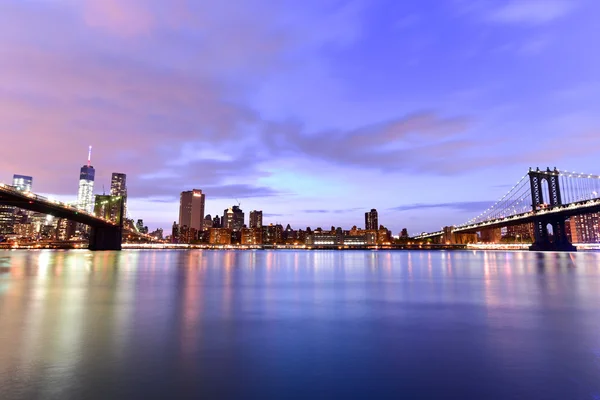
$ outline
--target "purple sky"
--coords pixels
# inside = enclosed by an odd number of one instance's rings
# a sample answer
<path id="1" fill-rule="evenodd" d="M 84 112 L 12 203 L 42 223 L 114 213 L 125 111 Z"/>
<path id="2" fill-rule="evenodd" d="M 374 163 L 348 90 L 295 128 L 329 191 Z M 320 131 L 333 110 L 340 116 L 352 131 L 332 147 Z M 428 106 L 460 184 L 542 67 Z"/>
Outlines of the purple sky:
<path id="1" fill-rule="evenodd" d="M 263 209 L 266 222 L 291 223 L 294 228 L 364 225 L 364 211 L 377 207 L 381 222 L 397 233 L 404 226 L 412 233 L 467 221 L 505 193 L 533 165 L 600 174 L 600 54 L 598 50 L 600 2 L 593 0 L 366 0 L 362 1 L 180 0 L 2 0 L 0 4 L 0 182 L 10 182 L 13 173 L 32 175 L 34 191 L 73 201 L 76 197 L 79 169 L 86 161 L 88 145 L 94 145 L 93 164 L 96 169 L 96 194 L 109 187 L 111 172 L 127 172 L 130 217 L 144 219 L 150 228 L 167 227 L 177 218 L 179 191 L 200 188 L 206 193 L 206 212 L 213 215 L 240 200 L 242 210 Z"/>

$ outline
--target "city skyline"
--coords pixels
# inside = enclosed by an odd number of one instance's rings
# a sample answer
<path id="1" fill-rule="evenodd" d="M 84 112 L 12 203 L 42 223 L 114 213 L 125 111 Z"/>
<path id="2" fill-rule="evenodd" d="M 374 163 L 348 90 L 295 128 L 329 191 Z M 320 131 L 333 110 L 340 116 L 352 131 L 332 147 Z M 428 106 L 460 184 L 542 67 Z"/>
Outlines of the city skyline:
<path id="1" fill-rule="evenodd" d="M 113 170 L 128 174 L 128 209 L 133 219 L 143 218 L 150 228 L 168 228 L 177 217 L 180 191 L 198 187 L 207 195 L 206 214 L 217 215 L 240 199 L 244 210 L 263 210 L 265 223 L 285 221 L 295 227 L 359 225 L 365 212 L 374 207 L 395 235 L 406 226 L 410 233 L 440 229 L 440 224 L 460 224 L 482 211 L 503 194 L 530 165 L 597 173 L 595 157 L 600 148 L 599 114 L 595 96 L 600 58 L 590 50 L 600 30 L 594 20 L 600 5 L 589 1 L 518 1 L 464 2 L 447 0 L 433 3 L 380 1 L 339 4 L 312 1 L 271 7 L 264 1 L 240 1 L 240 14 L 231 15 L 216 2 L 207 2 L 202 9 L 181 5 L 165 10 L 148 4 L 87 1 L 76 4 L 7 1 L 0 6 L 0 55 L 5 62 L 3 89 L 0 95 L 3 134 L 28 142 L 28 158 L 6 145 L 0 151 L 1 182 L 9 183 L 13 174 L 23 173 L 36 178 L 36 192 L 72 202 L 78 189 L 71 177 L 81 166 L 87 145 L 94 145 L 95 194 L 101 194 L 101 183 L 108 184 Z M 241 43 L 233 26 L 245 26 L 245 42 Z"/>

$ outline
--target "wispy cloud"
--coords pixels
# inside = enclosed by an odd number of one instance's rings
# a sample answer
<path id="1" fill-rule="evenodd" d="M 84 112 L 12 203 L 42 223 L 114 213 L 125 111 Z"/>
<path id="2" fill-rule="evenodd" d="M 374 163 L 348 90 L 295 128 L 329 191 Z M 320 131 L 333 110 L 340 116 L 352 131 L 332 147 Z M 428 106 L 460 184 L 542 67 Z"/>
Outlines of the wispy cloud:
<path id="1" fill-rule="evenodd" d="M 492 201 L 468 201 L 466 202 L 438 203 L 419 203 L 403 205 L 396 207 L 388 209 L 391 211 L 405 211 L 426 209 L 437 208 L 446 208 L 469 212 L 474 212 L 481 211 L 486 209 L 495 203 Z"/>
<path id="2" fill-rule="evenodd" d="M 542 24 L 551 22 L 567 15 L 575 6 L 575 0 L 514 0 L 506 2 L 500 6 L 489 11 L 487 15 L 487 20 L 498 23 L 533 24 Z"/>

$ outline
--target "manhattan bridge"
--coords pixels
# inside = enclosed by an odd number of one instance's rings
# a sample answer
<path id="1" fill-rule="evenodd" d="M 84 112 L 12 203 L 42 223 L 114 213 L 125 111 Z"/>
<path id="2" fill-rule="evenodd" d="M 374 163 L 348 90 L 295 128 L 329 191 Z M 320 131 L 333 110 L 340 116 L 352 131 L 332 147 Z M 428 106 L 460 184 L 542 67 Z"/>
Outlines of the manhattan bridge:
<path id="1" fill-rule="evenodd" d="M 575 247 L 569 242 L 566 231 L 566 218 L 600 211 L 600 176 L 548 168 L 544 171 L 538 168 L 534 170 L 530 168 L 528 172 L 503 196 L 492 206 L 477 216 L 466 222 L 450 228 L 452 234 L 468 234 L 481 233 L 488 230 L 533 223 L 534 231 L 534 241 L 529 250 L 538 251 L 575 251 Z M 413 239 L 439 239 L 447 233 L 448 228 L 445 230 L 420 234 Z"/>

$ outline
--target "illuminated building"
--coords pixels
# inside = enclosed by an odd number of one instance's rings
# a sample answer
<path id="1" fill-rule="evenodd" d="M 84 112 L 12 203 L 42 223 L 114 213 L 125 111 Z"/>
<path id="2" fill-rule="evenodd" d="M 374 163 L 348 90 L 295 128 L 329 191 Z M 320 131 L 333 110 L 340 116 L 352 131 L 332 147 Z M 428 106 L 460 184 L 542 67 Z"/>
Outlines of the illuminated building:
<path id="1" fill-rule="evenodd" d="M 233 206 L 228 209 L 224 210 L 224 213 L 222 223 L 222 227 L 225 228 L 231 229 L 234 231 L 240 231 L 244 225 L 244 214 L 242 210 L 237 206 Z"/>
<path id="2" fill-rule="evenodd" d="M 371 209 L 370 211 L 365 213 L 365 230 L 376 230 L 379 228 L 378 219 L 378 214 L 376 209 Z"/>
<path id="3" fill-rule="evenodd" d="M 534 235 L 534 223 L 528 223 L 526 224 L 516 225 L 507 227 L 505 237 L 517 241 L 533 241 Z"/>
<path id="4" fill-rule="evenodd" d="M 0 236 L 8 235 L 14 233 L 14 218 L 15 208 L 11 206 L 0 205 Z"/>
<path id="5" fill-rule="evenodd" d="M 7 235 L 15 233 L 14 229 L 16 214 L 18 209 L 12 206 L 0 205 L 0 235 Z M 28 176 L 14 174 L 13 177 L 12 186 L 16 189 L 22 191 L 31 191 L 32 185 L 32 177 Z"/>
<path id="6" fill-rule="evenodd" d="M 254 210 L 250 212 L 249 227 L 252 228 L 262 228 L 263 224 L 263 214 L 262 210 L 260 211 Z"/>
<path id="7" fill-rule="evenodd" d="M 163 229 L 161 228 L 159 228 L 157 229 L 151 233 L 151 236 L 159 240 L 163 240 Z"/>
<path id="8" fill-rule="evenodd" d="M 118 196 L 122 197 L 123 201 L 123 217 L 125 218 L 127 215 L 127 193 L 126 178 L 126 174 L 113 172 L 111 178 L 110 196 Z"/>
<path id="9" fill-rule="evenodd" d="M 186 226 L 194 229 L 198 231 L 204 230 L 203 229 L 205 202 L 205 196 L 200 189 L 192 189 L 194 190 L 181 192 L 180 199 L 179 222 L 180 227 Z"/>
<path id="10" fill-rule="evenodd" d="M 95 174 L 95 170 L 91 164 L 91 147 L 90 145 L 88 155 L 88 163 L 81 168 L 80 171 L 79 185 L 77 203 L 77 207 L 90 213 L 92 213 L 94 208 L 93 193 L 94 182 Z"/>
<path id="11" fill-rule="evenodd" d="M 184 225 L 179 228 L 179 243 L 185 243 L 189 244 L 194 243 L 198 241 L 198 232 L 199 231 L 194 228 L 190 228 Z"/>
<path id="12" fill-rule="evenodd" d="M 32 178 L 31 176 L 27 176 L 15 174 L 14 176 L 13 174 L 13 181 L 12 186 L 16 188 L 17 190 L 26 192 L 31 191 L 32 187 Z"/>
<path id="13" fill-rule="evenodd" d="M 33 238 L 34 236 L 34 225 L 31 223 L 18 223 L 14 225 L 14 232 L 18 237 L 25 238 Z"/>
<path id="14" fill-rule="evenodd" d="M 231 244 L 231 237 L 232 229 L 224 228 L 211 228 L 210 231 L 209 243 L 217 245 L 227 245 Z"/>
<path id="15" fill-rule="evenodd" d="M 358 235 L 349 235 L 344 237 L 343 244 L 346 246 L 363 246 L 368 244 L 367 239 L 367 235 L 365 234 L 362 234 Z"/>
<path id="16" fill-rule="evenodd" d="M 263 244 L 267 244 L 271 245 L 283 243 L 283 226 L 279 224 L 275 225 L 271 224 L 270 225 L 262 227 L 262 236 Z"/>
<path id="17" fill-rule="evenodd" d="M 76 223 L 67 219 L 62 218 L 57 222 L 56 236 L 58 240 L 65 241 L 69 240 L 75 235 L 76 229 Z"/>
<path id="18" fill-rule="evenodd" d="M 382 226 L 378 229 L 377 234 L 377 240 L 378 244 L 387 244 L 391 243 L 391 232 L 386 228 Z"/>
<path id="19" fill-rule="evenodd" d="M 148 227 L 144 225 L 143 219 L 138 219 L 136 223 L 136 228 L 140 233 L 147 234 L 148 232 Z"/>
<path id="20" fill-rule="evenodd" d="M 600 213 L 589 213 L 591 214 L 586 214 L 574 216 L 569 219 L 569 224 L 571 236 L 571 243 L 600 243 Z"/>
<path id="21" fill-rule="evenodd" d="M 241 245 L 259 245 L 263 243 L 262 238 L 262 228 L 242 228 L 241 233 Z"/>

